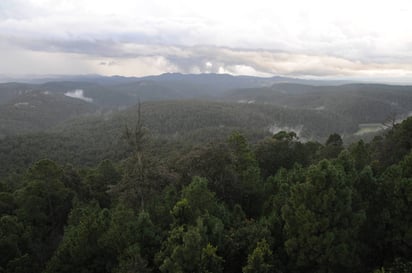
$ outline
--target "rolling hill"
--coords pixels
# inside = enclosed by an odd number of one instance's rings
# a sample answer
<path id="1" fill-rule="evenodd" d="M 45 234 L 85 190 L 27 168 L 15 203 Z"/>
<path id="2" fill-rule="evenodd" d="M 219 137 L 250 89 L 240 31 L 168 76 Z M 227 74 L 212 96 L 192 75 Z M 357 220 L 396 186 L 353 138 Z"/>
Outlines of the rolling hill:
<path id="1" fill-rule="evenodd" d="M 154 153 L 164 153 L 173 149 L 225 138 L 235 130 L 243 132 L 252 141 L 282 130 L 296 132 L 301 140 L 315 140 L 323 142 L 331 133 L 338 133 L 346 140 L 367 138 L 382 132 L 382 124 L 389 117 L 401 120 L 412 112 L 412 87 L 375 84 L 309 85 L 307 81 L 277 77 L 272 78 L 238 77 L 212 74 L 198 75 L 164 74 L 164 75 L 141 78 L 109 77 L 82 77 L 42 83 L 12 83 L 0 84 L 0 166 L 8 166 L 10 162 L 21 162 L 15 166 L 28 164 L 44 157 L 49 157 L 63 163 L 92 165 L 101 160 L 108 158 L 119 159 L 128 151 L 120 139 L 126 123 L 130 125 L 136 120 L 136 105 L 140 99 L 144 124 L 152 137 L 149 145 Z"/>
<path id="2" fill-rule="evenodd" d="M 234 131 L 240 131 L 253 141 L 281 130 L 295 131 L 302 140 L 316 139 L 323 140 L 332 132 L 339 132 L 343 134 L 349 134 L 357 129 L 344 120 L 332 115 L 324 115 L 317 111 L 302 109 L 287 109 L 273 105 L 244 104 L 194 100 L 182 100 L 180 101 L 155 101 L 142 103 L 141 108 L 143 122 L 149 133 L 151 141 L 147 144 L 152 152 L 156 154 L 170 151 L 207 142 L 225 139 Z M 25 166 L 46 156 L 61 163 L 70 163 L 76 165 L 93 165 L 104 159 L 120 159 L 128 151 L 121 139 L 122 133 L 126 125 L 131 126 L 136 122 L 137 108 L 131 107 L 125 110 L 99 113 L 80 116 L 70 119 L 42 132 L 16 136 L 8 136 L 0 141 L 0 165 L 2 169 L 0 173 L 11 172 L 7 167 L 12 161 L 14 166 Z"/>
<path id="3" fill-rule="evenodd" d="M 0 105 L 0 138 L 5 136 L 25 133 L 45 130 L 62 122 L 68 119 L 82 115 L 96 112 L 98 108 L 94 104 L 78 99 L 69 97 L 63 94 L 35 91 L 31 91 L 13 98 L 8 103 Z"/>
<path id="4" fill-rule="evenodd" d="M 352 84 L 336 86 L 315 86 L 296 84 L 282 83 L 284 84 L 275 84 L 270 87 L 240 89 L 236 90 L 228 91 L 225 96 L 225 100 L 247 103 L 273 104 L 287 108 L 310 109 L 321 112 L 330 113 L 351 120 L 353 124 L 357 125 L 367 123 L 381 123 L 395 115 L 400 119 L 408 117 L 412 110 L 412 86 L 399 86 L 376 84 Z"/>

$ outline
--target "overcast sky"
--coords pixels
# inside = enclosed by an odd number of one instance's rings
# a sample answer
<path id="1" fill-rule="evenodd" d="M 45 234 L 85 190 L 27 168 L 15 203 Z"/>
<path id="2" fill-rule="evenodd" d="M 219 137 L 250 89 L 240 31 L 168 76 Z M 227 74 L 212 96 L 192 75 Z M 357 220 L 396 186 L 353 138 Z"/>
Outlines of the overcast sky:
<path id="1" fill-rule="evenodd" d="M 143 0 L 0 0 L 0 74 L 92 74 L 138 76 L 169 72 L 198 73 L 209 72 L 266 76 L 277 75 L 300 77 L 375 79 L 412 82 L 412 0 L 342 0 L 338 1 L 328 0 L 237 1 L 225 0 Z"/>

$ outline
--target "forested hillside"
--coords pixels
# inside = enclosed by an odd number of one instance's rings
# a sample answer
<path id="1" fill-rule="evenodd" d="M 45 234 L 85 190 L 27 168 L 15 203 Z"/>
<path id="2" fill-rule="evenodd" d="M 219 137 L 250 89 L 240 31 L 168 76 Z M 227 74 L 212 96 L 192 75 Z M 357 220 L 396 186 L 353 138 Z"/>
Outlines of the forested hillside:
<path id="1" fill-rule="evenodd" d="M 59 94 L 52 94 L 46 91 L 40 92 L 41 91 L 31 92 L 22 94 L 2 105 L 0 103 L 0 139 L 6 136 L 13 136 L 17 134 L 22 134 L 32 132 L 45 130 L 72 118 L 94 113 L 99 109 L 96 106 L 84 101 Z"/>
<path id="2" fill-rule="evenodd" d="M 0 185 L 0 272 L 7 272 L 284 272 L 412 272 L 412 209 L 411 204 L 412 194 L 412 119 L 407 119 L 370 143 L 359 141 L 344 148 L 341 135 L 331 134 L 324 144 L 316 142 L 301 142 L 294 132 L 282 131 L 250 143 L 243 134 L 234 131 L 226 138 L 212 142 L 205 141 L 183 149 L 175 148 L 165 153 L 153 153 L 153 137 L 140 118 L 143 111 L 149 112 L 150 105 L 143 105 L 136 113 L 133 123 L 127 123 L 117 135 L 125 150 L 116 160 L 103 160 L 92 167 L 59 164 L 49 159 L 40 160 L 19 174 L 11 174 L 2 179 Z M 159 130 L 171 133 L 174 129 L 153 126 Z M 183 119 L 181 127 L 190 126 Z M 106 136 L 115 133 L 108 129 Z"/>
<path id="3" fill-rule="evenodd" d="M 322 141 L 331 133 L 336 132 L 348 139 L 361 135 L 366 137 L 382 130 L 382 124 L 390 120 L 402 120 L 412 113 L 412 87 L 376 84 L 362 84 L 326 85 L 334 82 L 307 81 L 290 78 L 275 77 L 271 78 L 248 77 L 213 74 L 194 75 L 172 74 L 138 78 L 116 77 L 77 77 L 40 83 L 10 83 L 0 84 L 0 137 L 25 133 L 40 132 L 74 118 L 83 119 L 84 115 L 108 113 L 124 110 L 135 105 L 139 102 L 150 102 L 151 106 L 147 115 L 150 118 L 155 110 L 164 115 L 165 101 L 175 101 L 178 107 L 172 105 L 168 115 L 180 115 L 197 106 L 193 101 L 202 101 L 198 116 L 210 115 L 207 119 L 213 118 L 205 108 L 216 109 L 216 102 L 226 103 L 219 112 L 224 115 L 236 117 L 242 107 L 252 116 L 246 120 L 241 119 L 233 120 L 231 126 L 236 126 L 240 123 L 249 127 L 270 128 L 289 127 L 306 139 Z M 217 112 L 217 121 L 227 125 Z M 334 120 L 336 124 L 331 124 L 330 120 Z"/>
<path id="4" fill-rule="evenodd" d="M 325 141 L 331 131 L 349 135 L 358 129 L 346 121 L 334 115 L 323 115 L 315 111 L 303 109 L 285 109 L 279 106 L 213 102 L 207 101 L 182 100 L 178 101 L 147 102 L 141 104 L 142 118 L 152 137 L 151 145 L 153 153 L 168 153 L 174 150 L 214 140 L 222 140 L 226 138 L 235 130 L 241 131 L 254 142 L 263 137 L 282 130 L 295 130 L 299 137 L 306 140 L 315 139 Z M 33 134 L 6 137 L 0 141 L 0 177 L 14 170 L 24 169 L 36 161 L 46 157 L 53 159 L 60 163 L 70 163 L 76 166 L 93 165 L 104 159 L 119 160 L 125 153 L 125 148 L 119 140 L 121 132 L 126 124 L 132 124 L 136 118 L 137 112 L 137 107 L 132 107 L 125 110 L 89 115 L 66 121 L 51 129 Z M 33 115 L 25 121 L 34 124 L 33 120 L 37 116 Z M 49 115 L 50 119 L 55 119 L 59 115 Z M 39 125 L 44 125 L 48 119 L 46 119 Z M 81 105 L 89 103 L 81 101 Z"/>
<path id="5" fill-rule="evenodd" d="M 380 123 L 393 116 L 400 118 L 410 115 L 412 107 L 412 86 L 399 86 L 376 84 L 350 84 L 335 86 L 318 86 L 287 83 L 279 83 L 269 87 L 242 89 L 235 90 L 227 92 L 226 99 L 234 101 L 272 104 L 290 108 L 306 109 L 310 109 L 326 113 L 332 113 L 336 115 L 345 117 L 357 125 L 364 123 Z"/>
<path id="6" fill-rule="evenodd" d="M 139 78 L 111 77 L 84 77 L 39 83 L 0 83 L 0 272 L 96 272 L 174 272 L 224 273 L 281 272 L 334 272 L 385 273 L 412 272 L 412 152 L 412 118 L 407 118 L 412 111 L 412 87 L 368 84 L 330 85 L 285 78 L 236 77 L 225 75 L 195 75 L 166 74 L 158 76 Z"/>
<path id="7" fill-rule="evenodd" d="M 369 140 L 381 133 L 395 122 L 399 122 L 412 112 L 411 86 L 396 86 L 376 84 L 357 84 L 335 85 L 331 82 L 309 81 L 278 77 L 269 78 L 249 77 L 236 77 L 228 75 L 210 74 L 198 75 L 165 74 L 140 78 L 88 76 L 56 79 L 38 83 L 10 83 L 0 84 L 0 177 L 15 171 L 20 172 L 38 160 L 47 157 L 61 164 L 71 163 L 75 166 L 93 166 L 104 159 L 119 160 L 127 154 L 126 149 L 119 141 L 119 135 L 125 125 L 134 121 L 136 114 L 136 104 L 141 100 L 143 120 L 152 137 L 151 146 L 152 152 L 166 154 L 175 150 L 183 150 L 195 145 L 209 141 L 226 139 L 234 130 L 240 131 L 254 143 L 265 136 L 284 130 L 295 132 L 301 141 L 315 141 L 324 142 L 331 133 L 339 133 L 346 144 L 362 139 Z"/>

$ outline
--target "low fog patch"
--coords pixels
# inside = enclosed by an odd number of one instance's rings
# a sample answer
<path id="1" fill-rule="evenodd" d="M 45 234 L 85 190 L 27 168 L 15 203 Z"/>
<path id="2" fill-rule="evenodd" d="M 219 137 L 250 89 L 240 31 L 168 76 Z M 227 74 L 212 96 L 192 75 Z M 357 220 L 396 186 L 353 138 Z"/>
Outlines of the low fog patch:
<path id="1" fill-rule="evenodd" d="M 255 100 L 238 100 L 237 103 L 246 104 L 251 104 L 255 103 Z"/>
<path id="2" fill-rule="evenodd" d="M 20 107 L 29 106 L 29 103 L 27 102 L 17 102 L 19 103 L 15 103 L 14 106 L 16 107 Z"/>
<path id="3" fill-rule="evenodd" d="M 69 91 L 64 94 L 65 96 L 73 98 L 82 100 L 90 103 L 94 101 L 92 100 L 94 99 L 87 97 L 84 96 L 84 91 L 81 89 L 77 89 L 75 90 Z"/>
<path id="4" fill-rule="evenodd" d="M 280 126 L 276 124 L 272 124 L 274 125 L 269 126 L 268 131 L 274 135 L 279 132 L 283 131 L 290 132 L 294 132 L 300 139 L 302 136 L 302 131 L 304 126 L 303 125 L 289 126 Z"/>
<path id="5" fill-rule="evenodd" d="M 363 123 L 358 125 L 358 131 L 354 133 L 354 135 L 359 136 L 366 134 L 373 133 L 377 133 L 384 130 L 389 128 L 395 124 L 398 124 L 402 122 L 406 119 L 412 116 L 412 111 L 394 118 L 393 120 L 389 119 L 385 122 L 379 123 Z"/>
<path id="6" fill-rule="evenodd" d="M 379 123 L 364 123 L 358 125 L 358 131 L 354 133 L 354 135 L 359 136 L 366 134 L 372 133 L 376 133 L 385 129 L 385 127 L 383 124 Z"/>

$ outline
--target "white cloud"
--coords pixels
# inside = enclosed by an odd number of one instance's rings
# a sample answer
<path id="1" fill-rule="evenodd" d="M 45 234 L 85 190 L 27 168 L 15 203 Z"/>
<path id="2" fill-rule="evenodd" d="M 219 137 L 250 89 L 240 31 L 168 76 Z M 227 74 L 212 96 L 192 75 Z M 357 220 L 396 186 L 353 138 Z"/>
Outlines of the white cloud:
<path id="1" fill-rule="evenodd" d="M 116 75 L 133 76 L 156 75 L 161 74 L 167 72 L 179 72 L 178 68 L 172 63 L 162 56 L 140 56 L 142 57 L 128 58 L 120 58 L 115 61 L 110 61 L 114 64 L 110 66 L 104 66 L 96 67 L 95 70 L 98 73 L 104 75 Z"/>

